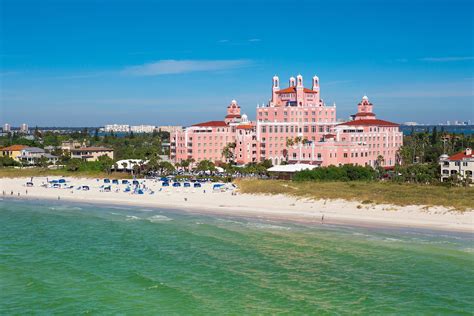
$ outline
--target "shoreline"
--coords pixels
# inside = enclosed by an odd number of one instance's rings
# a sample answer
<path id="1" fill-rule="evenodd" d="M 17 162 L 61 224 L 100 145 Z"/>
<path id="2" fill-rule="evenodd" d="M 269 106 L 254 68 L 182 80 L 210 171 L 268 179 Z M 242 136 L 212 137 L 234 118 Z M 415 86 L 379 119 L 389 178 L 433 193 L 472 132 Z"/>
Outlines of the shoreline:
<path id="1" fill-rule="evenodd" d="M 159 183 L 147 179 L 143 182 L 148 188 L 155 190 L 155 194 L 151 195 L 146 194 L 140 195 L 121 192 L 124 186 L 119 184 L 120 192 L 100 192 L 100 187 L 103 183 L 93 179 L 69 178 L 70 184 L 91 185 L 91 191 L 79 191 L 67 189 L 40 188 L 36 183 L 46 182 L 46 178 L 35 178 L 35 187 L 26 187 L 27 178 L 9 179 L 0 179 L 0 186 L 7 194 L 3 196 L 4 201 L 10 199 L 30 201 L 38 200 L 55 201 L 68 202 L 133 207 L 149 207 L 195 214 L 252 218 L 277 221 L 286 221 L 312 225 L 321 223 L 321 219 L 324 214 L 324 224 L 335 225 L 380 228 L 405 228 L 409 229 L 418 228 L 439 231 L 474 233 L 474 210 L 462 212 L 452 211 L 443 207 L 437 207 L 381 205 L 363 205 L 359 202 L 340 200 L 318 200 L 300 199 L 284 195 L 260 195 L 225 192 L 214 193 L 210 184 L 204 184 L 202 189 L 168 187 L 164 190 Z M 10 195 L 11 190 L 15 195 Z"/>

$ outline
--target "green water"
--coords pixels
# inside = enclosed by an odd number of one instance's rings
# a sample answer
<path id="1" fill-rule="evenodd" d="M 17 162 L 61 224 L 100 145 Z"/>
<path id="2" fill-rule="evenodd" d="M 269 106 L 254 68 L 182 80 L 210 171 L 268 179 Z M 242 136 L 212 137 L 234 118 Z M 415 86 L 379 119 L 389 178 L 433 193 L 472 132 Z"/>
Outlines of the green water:
<path id="1" fill-rule="evenodd" d="M 474 265 L 473 236 L 422 231 L 390 230 L 327 226 L 308 226 L 224 217 L 219 218 L 169 211 L 39 202 L 0 201 L 0 314 L 131 314 L 135 315 L 204 314 L 402 314 L 472 314 L 474 310 Z"/>

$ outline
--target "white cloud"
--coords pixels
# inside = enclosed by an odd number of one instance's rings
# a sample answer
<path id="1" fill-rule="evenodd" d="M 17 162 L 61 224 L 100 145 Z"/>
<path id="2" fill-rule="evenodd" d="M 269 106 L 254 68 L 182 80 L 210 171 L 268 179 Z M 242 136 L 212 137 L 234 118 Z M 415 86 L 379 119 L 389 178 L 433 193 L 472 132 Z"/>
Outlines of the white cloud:
<path id="1" fill-rule="evenodd" d="M 431 62 L 446 62 L 465 61 L 474 60 L 474 56 L 467 56 L 463 57 L 428 57 L 419 59 L 422 61 Z"/>
<path id="2" fill-rule="evenodd" d="M 139 76 L 155 76 L 169 74 L 177 74 L 194 72 L 213 71 L 235 69 L 249 66 L 252 62 L 249 60 L 240 59 L 236 60 L 161 60 L 143 65 L 127 67 L 123 71 L 124 74 Z"/>

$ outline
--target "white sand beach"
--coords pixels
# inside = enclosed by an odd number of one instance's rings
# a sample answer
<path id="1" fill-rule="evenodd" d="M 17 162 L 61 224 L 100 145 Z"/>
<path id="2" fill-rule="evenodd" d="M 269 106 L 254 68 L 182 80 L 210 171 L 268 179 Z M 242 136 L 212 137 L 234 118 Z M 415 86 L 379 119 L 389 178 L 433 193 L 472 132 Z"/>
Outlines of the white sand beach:
<path id="1" fill-rule="evenodd" d="M 237 189 L 234 193 L 230 190 L 223 192 L 215 192 L 210 183 L 202 184 L 202 188 L 184 187 L 162 187 L 161 181 L 149 180 L 139 180 L 147 189 L 144 194 L 134 194 L 130 192 L 123 192 L 128 185 L 122 184 L 111 184 L 111 192 L 104 192 L 101 188 L 104 184 L 103 180 L 74 178 L 66 178 L 67 185 L 74 188 L 45 188 L 40 185 L 47 183 L 47 177 L 34 177 L 32 188 L 25 185 L 31 178 L 0 178 L 0 188 L 4 198 L 18 198 L 31 200 L 40 199 L 59 200 L 64 201 L 164 208 L 207 214 L 215 214 L 296 221 L 308 223 L 320 224 L 324 215 L 324 224 L 337 224 L 360 225 L 390 227 L 424 228 L 438 230 L 469 232 L 474 232 L 474 210 L 460 212 L 441 207 L 405 206 L 385 205 L 363 205 L 357 201 L 334 200 L 315 200 L 302 199 L 281 195 L 262 195 L 240 194 Z M 78 190 L 78 186 L 89 186 L 89 191 Z M 59 178 L 49 177 L 49 181 Z"/>

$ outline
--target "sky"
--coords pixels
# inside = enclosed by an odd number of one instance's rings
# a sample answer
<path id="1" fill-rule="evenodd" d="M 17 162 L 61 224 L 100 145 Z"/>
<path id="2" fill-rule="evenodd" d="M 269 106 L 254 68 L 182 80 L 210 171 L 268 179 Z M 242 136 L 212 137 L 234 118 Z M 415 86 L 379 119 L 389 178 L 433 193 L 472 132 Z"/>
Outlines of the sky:
<path id="1" fill-rule="evenodd" d="M 108 124 L 188 125 L 203 121 L 223 119 L 227 105 L 235 98 L 250 119 L 254 119 L 256 105 L 266 103 L 271 96 L 271 81 L 275 74 L 279 76 L 282 87 L 286 87 L 290 76 L 303 75 L 306 86 L 310 86 L 312 75 L 319 75 L 322 97 L 327 104 L 337 103 L 337 117 L 344 119 L 356 112 L 356 105 L 365 94 L 369 97 L 379 118 L 397 122 L 415 121 L 421 123 L 434 123 L 458 120 L 474 120 L 474 0 L 461 0 L 309 1 L 205 1 L 44 0 L 40 1 L 0 0 L 0 123 L 7 122 L 14 126 L 24 123 L 34 126 L 101 126 Z"/>

